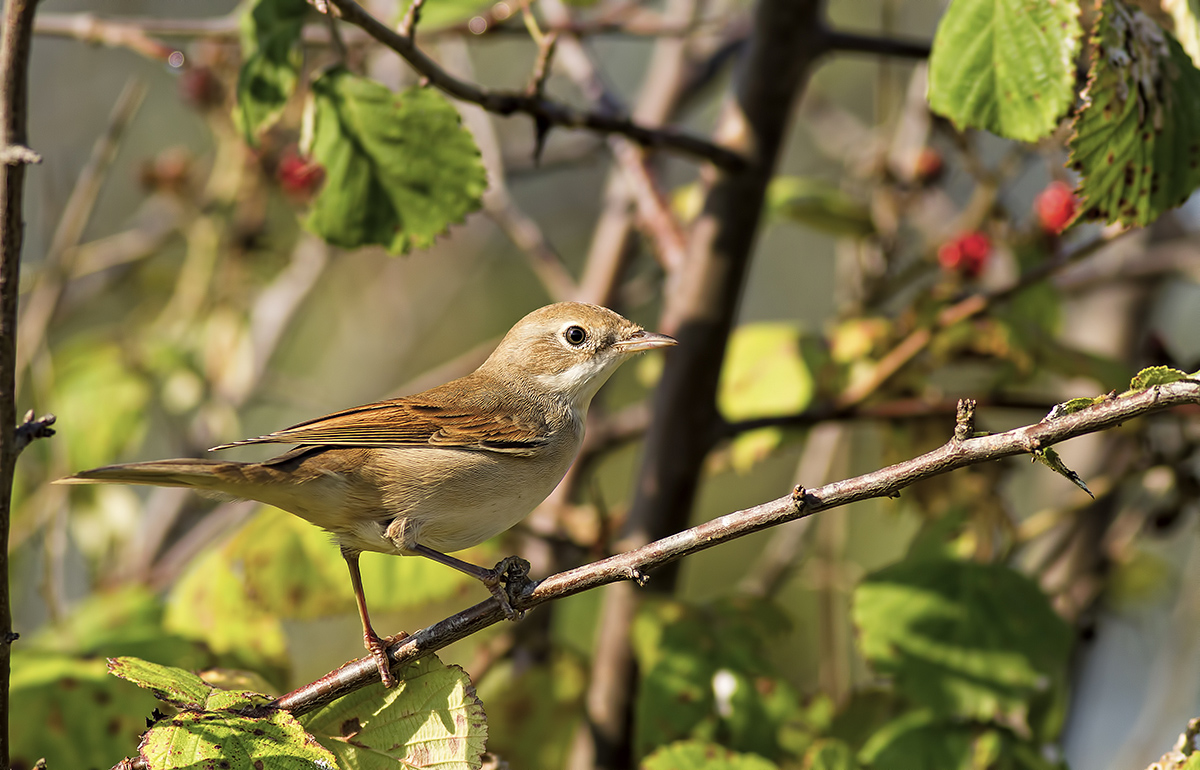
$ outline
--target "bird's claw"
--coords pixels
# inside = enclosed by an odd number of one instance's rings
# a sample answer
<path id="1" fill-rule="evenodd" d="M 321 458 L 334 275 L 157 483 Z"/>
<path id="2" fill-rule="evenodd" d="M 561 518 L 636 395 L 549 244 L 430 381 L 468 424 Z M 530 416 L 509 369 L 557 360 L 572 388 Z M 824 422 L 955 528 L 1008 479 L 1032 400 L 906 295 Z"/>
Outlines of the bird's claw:
<path id="1" fill-rule="evenodd" d="M 531 567 L 528 561 L 516 556 L 508 556 L 503 559 L 492 569 L 488 571 L 489 575 L 483 582 L 497 600 L 507 619 L 514 621 L 522 619 L 525 611 L 515 609 L 512 605 L 512 600 L 518 596 L 530 582 L 528 575 Z"/>
<path id="2" fill-rule="evenodd" d="M 389 689 L 395 686 L 396 680 L 390 669 L 391 662 L 386 652 L 385 646 L 396 638 L 391 636 L 384 640 L 372 633 L 365 633 L 363 642 L 377 666 L 383 686 Z"/>

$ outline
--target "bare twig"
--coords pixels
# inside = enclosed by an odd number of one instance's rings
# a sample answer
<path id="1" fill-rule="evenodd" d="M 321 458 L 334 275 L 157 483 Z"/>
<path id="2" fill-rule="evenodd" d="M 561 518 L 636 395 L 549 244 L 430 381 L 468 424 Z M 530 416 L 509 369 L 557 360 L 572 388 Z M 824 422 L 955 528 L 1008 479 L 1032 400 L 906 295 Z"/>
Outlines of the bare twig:
<path id="1" fill-rule="evenodd" d="M 825 44 L 828 50 L 838 53 L 862 53 L 902 58 L 921 59 L 929 58 L 930 44 L 926 42 L 904 40 L 890 37 L 829 30 L 826 34 Z"/>
<path id="2" fill-rule="evenodd" d="M 56 422 L 56 416 L 52 414 L 47 414 L 35 419 L 35 412 L 31 409 L 26 414 L 21 424 L 16 427 L 14 443 L 14 452 L 19 455 L 34 440 L 53 436 L 55 432 L 50 426 Z"/>
<path id="3" fill-rule="evenodd" d="M 330 0 L 340 10 L 345 20 L 360 27 L 376 40 L 399 54 L 433 86 L 455 98 L 480 105 L 486 110 L 501 115 L 524 114 L 553 126 L 588 129 L 602 133 L 623 135 L 645 146 L 666 149 L 708 161 L 722 168 L 736 169 L 745 165 L 745 158 L 738 153 L 703 139 L 668 128 L 655 128 L 642 125 L 626 118 L 597 112 L 583 112 L 554 101 L 518 92 L 485 89 L 453 77 L 417 47 L 412 39 L 399 34 L 376 19 L 353 0 Z"/>
<path id="4" fill-rule="evenodd" d="M 997 434 L 957 441 L 952 440 L 927 454 L 869 473 L 809 490 L 799 486 L 782 497 L 745 510 L 730 513 L 622 554 L 551 576 L 527 588 L 512 600 L 513 607 L 524 610 L 604 585 L 634 579 L 681 558 L 749 534 L 826 510 L 874 498 L 893 497 L 913 483 L 972 465 L 1024 454 L 1076 437 L 1109 429 L 1135 418 L 1187 404 L 1200 404 L 1200 381 L 1188 379 L 1123 395 L 1080 411 Z M 392 645 L 387 651 L 395 665 L 419 658 L 505 619 L 505 615 L 495 599 L 486 600 Z M 351 662 L 312 683 L 280 697 L 274 704 L 295 714 L 308 713 L 351 691 L 378 683 L 378 670 L 370 657 Z"/>
<path id="5" fill-rule="evenodd" d="M 17 455 L 15 391 L 17 308 L 20 279 L 20 259 L 24 233 L 22 213 L 26 163 L 19 160 L 0 166 L 0 768 L 10 767 L 10 750 L 8 729 L 10 705 L 9 682 L 11 662 L 11 647 L 17 636 L 13 631 L 9 584 L 8 545 L 11 520 L 12 485 Z M 0 148 L 27 147 L 27 128 L 28 67 L 36 0 L 8 0 L 4 5 L 2 27 L 0 31 Z"/>

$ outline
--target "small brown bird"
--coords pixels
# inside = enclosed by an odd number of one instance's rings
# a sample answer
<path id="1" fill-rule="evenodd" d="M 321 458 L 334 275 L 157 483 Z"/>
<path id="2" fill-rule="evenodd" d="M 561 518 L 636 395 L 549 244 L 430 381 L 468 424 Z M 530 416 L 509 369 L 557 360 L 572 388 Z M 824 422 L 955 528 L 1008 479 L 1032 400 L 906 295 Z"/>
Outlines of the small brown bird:
<path id="1" fill-rule="evenodd" d="M 554 489 L 572 463 L 583 441 L 585 416 L 592 397 L 620 364 L 638 352 L 676 344 L 672 338 L 647 331 L 607 308 L 579 303 L 558 303 L 536 310 L 518 322 L 477 371 L 422 393 L 348 409 L 260 437 L 217 446 L 215 450 L 256 443 L 297 444 L 293 450 L 265 462 L 235 462 L 206 459 L 176 459 L 109 466 L 81 472 L 57 483 L 114 483 L 190 487 L 263 502 L 290 512 L 334 534 L 348 565 L 368 648 L 387 687 L 394 683 L 383 643 L 370 624 L 358 563 L 361 551 L 425 556 L 482 580 L 511 618 L 515 617 L 500 579 L 510 560 L 489 571 L 445 554 L 478 544 L 518 523 Z"/>

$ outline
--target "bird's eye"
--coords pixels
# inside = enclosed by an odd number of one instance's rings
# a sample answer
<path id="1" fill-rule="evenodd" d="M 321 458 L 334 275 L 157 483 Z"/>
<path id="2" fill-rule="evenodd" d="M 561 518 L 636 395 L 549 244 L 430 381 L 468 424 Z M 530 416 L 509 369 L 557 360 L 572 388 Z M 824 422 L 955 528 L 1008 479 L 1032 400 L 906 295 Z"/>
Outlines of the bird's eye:
<path id="1" fill-rule="evenodd" d="M 567 328 L 563 334 L 565 340 L 572 346 L 581 346 L 587 339 L 587 332 L 582 326 L 574 325 Z"/>

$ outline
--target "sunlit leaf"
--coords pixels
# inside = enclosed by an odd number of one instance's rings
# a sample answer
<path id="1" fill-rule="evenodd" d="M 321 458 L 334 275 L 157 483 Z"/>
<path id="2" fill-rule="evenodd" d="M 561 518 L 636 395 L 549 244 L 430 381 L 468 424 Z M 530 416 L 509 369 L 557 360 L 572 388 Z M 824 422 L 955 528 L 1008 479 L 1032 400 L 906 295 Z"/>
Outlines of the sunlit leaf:
<path id="1" fill-rule="evenodd" d="M 731 337 L 722 369 L 718 398 L 719 407 L 727 420 L 736 421 L 759 417 L 794 414 L 799 413 L 812 400 L 814 384 L 801 353 L 801 331 L 794 326 L 781 323 L 757 323 L 739 327 Z M 732 449 L 733 466 L 741 471 L 746 469 L 764 457 L 780 443 L 783 434 L 777 428 L 766 428 L 741 434 L 734 442 Z"/>
<path id="2" fill-rule="evenodd" d="M 1096 30 L 1097 53 L 1093 58 L 1083 105 L 1074 122 L 1070 163 L 1081 175 L 1082 216 L 1130 225 L 1146 225 L 1166 211 L 1183 203 L 1200 184 L 1200 87 L 1200 73 L 1177 41 L 1140 10 L 1133 10 L 1119 0 L 1103 4 Z"/>
<path id="3" fill-rule="evenodd" d="M 1156 366 L 1143 369 L 1130 380 L 1129 390 L 1134 391 L 1144 390 L 1159 385 L 1163 385 L 1187 379 L 1188 375 L 1180 370 L 1165 366 Z"/>
<path id="4" fill-rule="evenodd" d="M 716 743 L 693 740 L 678 742 L 659 748 L 641 762 L 639 770 L 777 770 L 777 765 L 755 754 L 734 752 Z"/>
<path id="5" fill-rule="evenodd" d="M 893 676 L 898 692 L 940 716 L 998 722 L 1023 726 L 1033 710 L 1047 701 L 1062 702 L 1072 634 L 1034 582 L 1003 565 L 941 560 L 903 561 L 867 576 L 855 590 L 854 617 L 863 654 L 880 673 Z M 1053 724 L 1031 724 L 1035 733 L 1049 738 L 1058 728 Z"/>
<path id="6" fill-rule="evenodd" d="M 302 63 L 301 34 L 309 5 L 303 0 L 251 0 L 243 12 L 241 20 L 243 64 L 239 72 L 234 120 L 248 143 L 256 144 L 258 136 L 278 120 L 288 100 L 295 89 Z"/>
<path id="7" fill-rule="evenodd" d="M 108 660 L 108 671 L 113 675 L 131 682 L 151 691 L 157 698 L 180 708 L 204 708 L 213 689 L 197 675 L 179 668 L 159 664 L 133 657 L 117 657 Z"/>
<path id="8" fill-rule="evenodd" d="M 480 767 L 488 730 L 483 708 L 467 675 L 458 666 L 446 666 L 430 654 L 396 672 L 398 685 L 390 690 L 377 685 L 360 689 L 303 718 L 303 725 L 337 756 L 340 767 L 346 770 L 392 770 L 397 767 L 414 768 L 436 767 L 442 770 L 475 769 Z"/>
<path id="9" fill-rule="evenodd" d="M 248 715 L 224 709 L 211 711 L 185 711 L 160 721 L 147 731 L 139 747 L 140 754 L 154 770 L 181 770 L 199 768 L 225 768 L 251 770 L 268 767 L 280 770 L 335 770 L 339 767 L 333 754 L 304 731 L 295 717 L 284 711 L 266 710 L 261 714 Z"/>
<path id="10" fill-rule="evenodd" d="M 454 107 L 435 89 L 415 87 L 396 94 L 380 84 L 335 67 L 313 83 L 312 133 L 305 149 L 325 168 L 326 180 L 306 220 L 306 225 L 328 242 L 348 249 L 377 244 L 396 254 L 427 246 L 451 224 L 478 208 L 487 183 L 478 148 Z"/>
<path id="11" fill-rule="evenodd" d="M 1051 133 L 1075 99 L 1075 60 L 1082 34 L 1078 18 L 1079 8 L 1076 2 L 1028 2 L 1024 0 L 953 0 L 938 26 L 930 56 L 929 97 L 931 109 L 950 118 L 957 126 L 983 128 L 1005 137 L 1025 141 L 1034 141 Z"/>
<path id="12" fill-rule="evenodd" d="M 132 751 L 154 708 L 159 704 L 151 694 L 110 676 L 102 658 L 82 659 L 68 654 L 32 652 L 17 647 L 12 659 L 10 726 L 12 767 L 32 768 L 37 760 L 44 757 L 49 768 L 110 767 Z"/>

